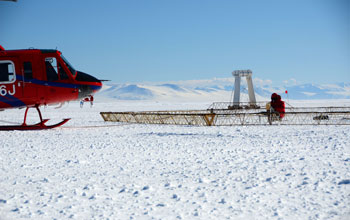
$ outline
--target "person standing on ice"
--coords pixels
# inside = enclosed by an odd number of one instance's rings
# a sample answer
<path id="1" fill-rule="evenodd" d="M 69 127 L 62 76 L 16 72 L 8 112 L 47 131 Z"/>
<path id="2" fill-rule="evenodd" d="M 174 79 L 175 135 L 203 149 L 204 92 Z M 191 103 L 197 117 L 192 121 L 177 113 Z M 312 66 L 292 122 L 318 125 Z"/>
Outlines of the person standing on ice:
<path id="1" fill-rule="evenodd" d="M 281 96 L 276 93 L 273 93 L 271 96 L 271 102 L 267 103 L 266 105 L 266 109 L 269 111 L 274 112 L 274 111 L 279 113 L 279 118 L 282 119 L 285 115 L 285 103 L 286 102 L 282 101 Z"/>

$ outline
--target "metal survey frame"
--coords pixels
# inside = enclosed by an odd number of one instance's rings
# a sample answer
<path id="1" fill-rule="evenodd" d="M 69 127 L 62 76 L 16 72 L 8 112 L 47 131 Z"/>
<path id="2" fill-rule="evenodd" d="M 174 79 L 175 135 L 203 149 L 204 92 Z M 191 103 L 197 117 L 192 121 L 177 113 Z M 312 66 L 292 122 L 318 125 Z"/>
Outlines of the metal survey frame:
<path id="1" fill-rule="evenodd" d="M 194 126 L 225 126 L 248 125 L 323 125 L 350 125 L 350 107 L 302 107 L 294 108 L 292 107 L 286 108 L 286 112 L 284 118 L 280 120 L 278 117 L 270 117 L 273 113 L 269 113 L 266 109 L 259 105 L 260 108 L 234 108 L 230 109 L 226 108 L 215 108 L 213 107 L 232 106 L 232 103 L 214 103 L 206 110 L 192 110 L 170 111 L 152 111 L 130 112 L 100 112 L 101 115 L 105 121 L 114 122 L 149 124 L 189 125 Z M 271 120 L 269 122 L 269 116 Z"/>
<path id="2" fill-rule="evenodd" d="M 132 123 L 147 124 L 158 124 L 181 125 L 207 126 L 215 125 L 214 121 L 216 114 L 204 111 L 196 110 L 190 111 L 158 111 L 136 112 L 100 112 L 101 115 L 105 121 L 120 122 Z"/>

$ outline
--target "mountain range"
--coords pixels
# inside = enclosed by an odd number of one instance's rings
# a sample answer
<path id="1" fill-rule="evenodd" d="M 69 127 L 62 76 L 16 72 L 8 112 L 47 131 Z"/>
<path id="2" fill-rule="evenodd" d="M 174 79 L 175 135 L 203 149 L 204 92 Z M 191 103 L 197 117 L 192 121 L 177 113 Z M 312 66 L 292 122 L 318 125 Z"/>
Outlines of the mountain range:
<path id="1" fill-rule="evenodd" d="M 154 82 L 132 83 L 108 83 L 104 85 L 102 90 L 96 95 L 100 97 L 122 100 L 145 100 L 168 101 L 206 101 L 227 102 L 233 100 L 234 78 L 215 78 L 204 80 L 194 80 L 167 82 L 156 83 Z M 320 99 L 346 99 L 350 98 L 350 83 L 346 82 L 330 84 L 317 84 L 313 83 L 301 84 L 293 83 L 277 86 L 273 86 L 270 80 L 263 80 L 254 78 L 253 83 L 257 101 L 268 100 L 272 93 L 276 92 L 284 98 L 299 100 Z M 248 101 L 246 81 L 242 78 L 241 91 L 241 101 Z"/>

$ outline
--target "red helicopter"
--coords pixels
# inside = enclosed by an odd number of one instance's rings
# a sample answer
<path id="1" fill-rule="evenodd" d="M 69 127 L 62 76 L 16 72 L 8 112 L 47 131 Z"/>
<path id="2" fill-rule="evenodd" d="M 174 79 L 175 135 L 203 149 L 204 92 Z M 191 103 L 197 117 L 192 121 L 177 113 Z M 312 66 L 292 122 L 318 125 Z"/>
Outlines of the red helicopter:
<path id="1" fill-rule="evenodd" d="M 62 103 L 75 100 L 93 101 L 93 94 L 102 88 L 102 82 L 94 77 L 85 73 L 75 70 L 71 64 L 64 57 L 60 51 L 52 49 L 33 49 L 11 50 L 5 50 L 0 44 L 0 111 L 5 109 L 16 108 L 22 108 L 26 107 L 23 124 L 19 125 L 6 125 L 0 126 L 0 130 L 37 130 L 54 128 L 64 124 L 70 119 L 65 119 L 57 124 L 51 125 L 46 125 L 47 119 L 43 119 L 39 107 L 45 105 Z M 26 119 L 29 108 L 35 108 L 39 114 L 40 122 L 32 125 L 26 125 Z"/>

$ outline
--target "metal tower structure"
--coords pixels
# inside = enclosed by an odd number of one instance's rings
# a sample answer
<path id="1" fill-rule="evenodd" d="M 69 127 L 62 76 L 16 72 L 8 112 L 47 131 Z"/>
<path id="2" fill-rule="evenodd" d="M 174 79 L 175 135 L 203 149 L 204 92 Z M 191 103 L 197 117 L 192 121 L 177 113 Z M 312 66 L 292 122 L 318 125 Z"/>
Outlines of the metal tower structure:
<path id="1" fill-rule="evenodd" d="M 252 79 L 252 71 L 248 69 L 249 70 L 236 70 L 232 72 L 232 74 L 235 78 L 235 83 L 234 87 L 235 87 L 234 93 L 233 106 L 234 108 L 238 108 L 240 105 L 240 91 L 241 77 L 246 77 L 248 88 L 249 101 L 249 105 L 252 107 L 256 106 L 256 101 L 254 89 Z"/>

